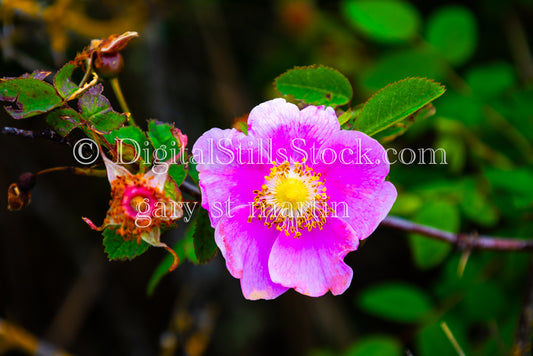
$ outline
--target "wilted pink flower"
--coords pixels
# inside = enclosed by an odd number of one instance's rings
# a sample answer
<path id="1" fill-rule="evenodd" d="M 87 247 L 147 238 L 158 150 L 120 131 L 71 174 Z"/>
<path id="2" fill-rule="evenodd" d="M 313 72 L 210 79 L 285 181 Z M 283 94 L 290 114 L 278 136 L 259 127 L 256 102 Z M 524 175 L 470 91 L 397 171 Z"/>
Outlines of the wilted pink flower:
<path id="1" fill-rule="evenodd" d="M 329 291 L 336 295 L 344 292 L 350 284 L 353 272 L 343 261 L 347 253 L 358 248 L 359 241 L 369 236 L 388 213 L 396 198 L 396 191 L 392 183 L 384 181 L 390 169 L 384 148 L 375 140 L 360 132 L 341 130 L 333 108 L 309 106 L 302 110 L 282 99 L 273 99 L 254 108 L 248 118 L 248 136 L 234 129 L 228 130 L 212 129 L 202 135 L 192 149 L 199 173 L 203 207 L 209 211 L 211 223 L 215 230 L 215 240 L 225 259 L 227 268 L 233 276 L 240 279 L 243 293 L 247 299 L 273 299 L 291 288 L 305 295 L 320 296 Z"/>
<path id="2" fill-rule="evenodd" d="M 103 155 L 109 181 L 111 185 L 111 194 L 110 207 L 102 226 L 98 227 L 89 219 L 84 217 L 83 220 L 92 228 L 96 230 L 102 230 L 107 227 L 116 229 L 116 233 L 126 240 L 136 239 L 139 244 L 142 240 L 155 247 L 163 247 L 172 254 L 174 260 L 169 270 L 176 269 L 179 261 L 175 252 L 164 243 L 160 241 L 161 229 L 170 227 L 174 220 L 181 218 L 183 214 L 182 207 L 169 199 L 164 192 L 164 186 L 168 173 L 158 174 L 151 168 L 146 174 L 132 174 L 125 168 L 113 162 Z"/>

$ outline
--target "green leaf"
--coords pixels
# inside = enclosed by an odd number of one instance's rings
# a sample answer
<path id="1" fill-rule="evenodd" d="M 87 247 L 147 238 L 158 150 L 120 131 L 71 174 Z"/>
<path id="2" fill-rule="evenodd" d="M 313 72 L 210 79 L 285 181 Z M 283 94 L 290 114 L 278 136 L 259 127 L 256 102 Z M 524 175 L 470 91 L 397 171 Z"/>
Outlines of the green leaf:
<path id="1" fill-rule="evenodd" d="M 390 142 L 399 136 L 404 134 L 411 126 L 417 122 L 422 121 L 434 115 L 436 111 L 434 106 L 430 103 L 429 103 L 411 115 L 405 120 L 395 124 L 377 133 L 374 138 L 382 143 Z"/>
<path id="2" fill-rule="evenodd" d="M 107 141 L 112 144 L 115 144 L 115 139 L 119 139 L 121 141 L 117 141 L 117 158 L 116 162 L 123 164 L 127 164 L 140 161 L 144 164 L 145 158 L 149 160 L 147 164 L 150 164 L 152 157 L 152 151 L 145 133 L 140 128 L 133 126 L 125 126 L 111 132 L 111 133 L 104 136 Z M 148 148 L 148 154 L 145 153 Z"/>
<path id="3" fill-rule="evenodd" d="M 467 83 L 471 88 L 475 95 L 488 99 L 496 97 L 513 87 L 516 81 L 513 67 L 506 63 L 502 62 L 481 66 L 475 67 L 468 71 L 465 78 Z"/>
<path id="4" fill-rule="evenodd" d="M 445 90 L 443 86 L 428 79 L 424 78 L 408 78 L 389 85 L 376 93 L 367 101 L 356 120 L 356 129 L 365 133 L 371 136 L 397 123 L 418 110 L 443 94 Z"/>
<path id="5" fill-rule="evenodd" d="M 197 170 L 196 166 L 197 166 L 196 162 L 192 161 L 188 163 L 188 170 L 189 176 L 193 179 L 196 184 L 199 184 L 199 173 Z"/>
<path id="6" fill-rule="evenodd" d="M 54 78 L 54 85 L 57 91 L 65 101 L 69 99 L 71 95 L 75 93 L 79 88 L 77 84 L 73 82 L 71 78 L 73 73 L 77 66 L 71 63 L 68 63 L 62 67 L 57 73 Z"/>
<path id="7" fill-rule="evenodd" d="M 503 312 L 509 299 L 504 293 L 499 285 L 489 280 L 469 287 L 464 297 L 463 304 L 464 316 L 473 321 L 485 321 L 496 320 L 495 318 Z"/>
<path id="8" fill-rule="evenodd" d="M 116 227 L 109 227 L 104 230 L 103 235 L 104 236 L 103 243 L 106 252 L 110 260 L 123 260 L 127 259 L 130 260 L 142 254 L 147 251 L 150 245 L 142 240 L 138 243 L 136 239 L 125 241 L 124 238 L 116 233 Z"/>
<path id="9" fill-rule="evenodd" d="M 479 182 L 472 180 L 465 180 L 461 185 L 461 189 L 463 193 L 463 197 L 460 201 L 460 206 L 461 210 L 466 217 L 478 224 L 482 226 L 489 227 L 494 226 L 498 220 L 498 211 L 486 194 L 483 194 L 479 187 Z"/>
<path id="10" fill-rule="evenodd" d="M 211 226 L 207 210 L 200 208 L 198 213 L 197 224 L 196 230 L 193 237 L 194 239 L 194 246 L 195 254 L 200 264 L 201 263 L 205 263 L 214 257 L 217 251 L 217 246 L 214 239 L 214 230 Z"/>
<path id="11" fill-rule="evenodd" d="M 103 89 L 102 83 L 90 88 L 79 98 L 78 103 L 81 115 L 84 120 L 89 121 L 95 130 L 109 134 L 112 130 L 119 129 L 127 119 L 127 114 L 121 114 L 113 110 L 109 101 L 102 93 Z"/>
<path id="12" fill-rule="evenodd" d="M 512 199 L 512 208 L 515 209 L 531 208 L 533 205 L 533 185 L 530 183 L 533 182 L 533 169 L 529 169 L 528 167 L 522 167 L 511 170 L 504 170 L 493 168 L 486 169 L 485 174 L 490 183 L 491 186 L 495 193 L 503 193 L 507 198 Z"/>
<path id="13" fill-rule="evenodd" d="M 338 118 L 339 123 L 341 126 L 348 122 L 348 121 L 353 120 L 356 118 L 357 114 L 355 113 L 350 109 L 349 110 L 345 112 L 341 115 Z"/>
<path id="14" fill-rule="evenodd" d="M 352 88 L 348 80 L 341 73 L 334 69 L 323 66 L 310 66 L 308 67 L 297 67 L 286 72 L 277 77 L 275 81 L 275 85 L 279 92 L 285 95 L 293 95 L 296 99 L 301 100 L 308 104 L 317 105 L 339 106 L 349 102 L 353 94 Z"/>
<path id="15" fill-rule="evenodd" d="M 420 16 L 416 9 L 408 2 L 389 0 L 349 0 L 343 2 L 343 12 L 353 26 L 374 40 L 385 43 L 396 43 L 408 41 L 416 35 L 420 24 Z"/>
<path id="16" fill-rule="evenodd" d="M 361 293 L 358 300 L 359 307 L 369 313 L 390 320 L 407 323 L 419 321 L 430 313 L 432 309 L 432 304 L 429 298 L 423 291 L 419 289 L 404 283 L 387 283 L 368 288 Z"/>
<path id="17" fill-rule="evenodd" d="M 348 109 L 348 110 L 338 117 L 339 123 L 342 128 L 350 128 L 354 126 L 355 125 L 355 121 L 360 112 L 361 111 L 364 104 L 360 104 L 350 109 Z"/>
<path id="18" fill-rule="evenodd" d="M 427 41 L 448 60 L 451 64 L 458 65 L 462 64 L 468 60 L 474 52 L 477 40 L 477 27 L 475 17 L 467 8 L 460 6 L 452 5 L 440 9 L 429 19 L 427 33 Z"/>
<path id="19" fill-rule="evenodd" d="M 56 109 L 47 114 L 46 120 L 47 124 L 52 127 L 52 129 L 64 137 L 69 134 L 72 130 L 80 125 L 81 119 L 79 113 L 73 109 L 66 105 L 64 107 Z"/>
<path id="20" fill-rule="evenodd" d="M 403 194 L 399 194 L 393 206 L 390 211 L 390 215 L 396 215 L 409 216 L 413 214 L 421 208 L 424 204 L 422 200 L 419 195 L 411 193 L 405 192 Z"/>
<path id="21" fill-rule="evenodd" d="M 418 223 L 434 227 L 455 233 L 459 230 L 460 219 L 458 210 L 456 206 L 444 201 L 430 201 L 414 216 L 413 220 Z M 452 249 L 452 245 L 446 242 L 433 239 L 417 234 L 409 234 L 409 241 L 415 264 L 422 269 L 428 269 L 434 267 L 442 262 L 447 256 Z"/>
<path id="22" fill-rule="evenodd" d="M 56 91 L 53 86 L 39 79 L 27 77 L 28 78 L 4 78 L 0 79 L 0 101 L 6 101 L 14 104 L 5 107 L 6 111 L 15 119 L 21 119 L 31 117 L 40 114 L 48 112 L 63 104 L 63 101 Z"/>
<path id="23" fill-rule="evenodd" d="M 403 353 L 402 346 L 398 340 L 389 336 L 374 335 L 365 338 L 359 341 L 353 346 L 348 349 L 344 354 L 344 356 L 401 356 Z"/>
<path id="24" fill-rule="evenodd" d="M 148 124 L 148 136 L 155 150 L 154 153 L 154 159 L 156 158 L 162 161 L 179 162 L 180 158 L 180 150 L 182 149 L 178 134 L 179 130 L 172 125 L 152 120 Z"/>
<path id="25" fill-rule="evenodd" d="M 448 338 L 440 325 L 440 321 L 424 327 L 418 334 L 416 340 L 416 345 L 420 356 L 444 356 L 457 355 L 457 352 Z M 465 343 L 465 332 L 463 324 L 461 321 L 455 321 L 447 317 L 445 321 L 453 336 L 464 349 Z"/>
<path id="26" fill-rule="evenodd" d="M 239 121 L 238 124 L 240 128 L 240 131 L 244 133 L 246 135 L 248 135 L 248 126 L 247 122 L 243 122 Z"/>
<path id="27" fill-rule="evenodd" d="M 431 78 L 438 81 L 445 79 L 447 65 L 444 59 L 436 52 L 428 48 L 414 48 L 416 49 L 401 50 L 390 53 L 382 57 L 372 66 L 362 74 L 361 83 L 372 92 L 380 89 L 392 82 L 401 80 L 410 77 L 422 77 Z"/>
<path id="28" fill-rule="evenodd" d="M 446 161 L 447 167 L 450 171 L 456 174 L 460 173 L 463 169 L 466 162 L 466 156 L 467 158 L 465 142 L 463 138 L 459 136 L 451 134 L 441 134 L 434 146 L 444 150 L 445 154 Z"/>
<path id="29" fill-rule="evenodd" d="M 184 235 L 172 248 L 176 252 L 181 264 L 185 258 L 196 264 L 199 263 L 195 256 L 193 242 L 193 237 L 196 227 L 197 220 L 195 218 L 189 225 Z M 163 260 L 154 271 L 147 285 L 147 294 L 152 295 L 162 278 L 169 273 L 169 269 L 173 262 L 173 256 L 168 253 Z"/>
<path id="30" fill-rule="evenodd" d="M 171 164 L 169 167 L 168 173 L 171 178 L 175 181 L 178 187 L 182 184 L 185 179 L 187 175 L 187 170 L 184 165 Z"/>

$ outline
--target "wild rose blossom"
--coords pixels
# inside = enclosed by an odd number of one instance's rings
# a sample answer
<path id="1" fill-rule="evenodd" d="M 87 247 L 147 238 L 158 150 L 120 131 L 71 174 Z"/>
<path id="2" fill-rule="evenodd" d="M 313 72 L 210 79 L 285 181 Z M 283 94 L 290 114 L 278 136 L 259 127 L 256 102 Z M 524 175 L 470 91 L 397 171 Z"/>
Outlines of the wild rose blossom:
<path id="1" fill-rule="evenodd" d="M 388 213 L 396 198 L 396 191 L 392 183 L 383 181 L 390 171 L 384 148 L 375 140 L 360 132 L 341 130 L 333 108 L 309 106 L 302 110 L 282 99 L 273 99 L 254 108 L 248 118 L 248 135 L 233 129 L 229 130 L 212 129 L 203 134 L 194 145 L 193 154 L 198 169 L 202 194 L 202 206 L 209 211 L 210 221 L 215 230 L 215 240 L 225 259 L 228 270 L 236 278 L 240 279 L 243 293 L 247 299 L 274 299 L 290 288 L 308 296 L 320 296 L 330 291 L 335 295 L 343 293 L 349 286 L 353 273 L 343 260 L 347 253 L 358 248 L 359 241 L 369 236 Z"/>
<path id="2" fill-rule="evenodd" d="M 164 243 L 160 241 L 161 229 L 170 227 L 174 220 L 181 218 L 183 214 L 183 209 L 164 194 L 164 187 L 167 177 L 167 173 L 156 173 L 154 169 L 150 169 L 146 174 L 132 174 L 125 168 L 113 162 L 102 154 L 111 188 L 111 194 L 110 207 L 102 226 L 98 227 L 90 220 L 84 216 L 83 220 L 92 228 L 99 231 L 108 227 L 116 229 L 116 233 L 126 240 L 136 239 L 139 244 L 143 240 L 154 247 L 163 247 L 172 254 L 174 261 L 170 268 L 171 271 L 176 268 L 179 261 L 175 252 Z"/>

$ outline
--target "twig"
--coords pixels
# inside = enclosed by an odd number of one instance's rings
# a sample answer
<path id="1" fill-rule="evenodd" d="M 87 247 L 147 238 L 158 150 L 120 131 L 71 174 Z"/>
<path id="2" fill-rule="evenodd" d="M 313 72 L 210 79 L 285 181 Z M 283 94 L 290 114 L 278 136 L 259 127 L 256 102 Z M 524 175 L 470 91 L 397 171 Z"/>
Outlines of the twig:
<path id="1" fill-rule="evenodd" d="M 202 196 L 201 197 L 201 193 L 198 188 L 194 184 L 187 181 L 184 181 L 180 187 L 181 190 L 186 193 L 190 195 L 198 200 L 201 200 Z"/>
<path id="2" fill-rule="evenodd" d="M 528 282 L 526 286 L 525 291 L 523 306 L 516 332 L 515 337 L 515 343 L 511 354 L 515 356 L 522 356 L 529 355 L 531 350 L 531 329 L 533 325 L 533 257 L 531 260 Z"/>
<path id="3" fill-rule="evenodd" d="M 12 127 L 3 127 L 0 132 L 6 135 L 19 136 L 33 139 L 36 138 L 44 138 L 60 144 L 66 144 L 72 147 L 75 143 L 74 141 L 68 138 L 63 137 L 52 130 L 48 129 L 44 129 L 43 131 L 37 132 L 38 131 L 25 130 Z"/>
<path id="4" fill-rule="evenodd" d="M 475 249 L 513 251 L 533 251 L 533 239 L 521 239 L 494 237 L 474 234 L 457 234 L 445 231 L 432 227 L 415 223 L 398 217 L 388 216 L 381 223 L 382 226 L 388 227 L 408 232 L 418 233 L 425 236 L 445 241 L 451 243 L 464 250 Z"/>
<path id="5" fill-rule="evenodd" d="M 453 244 L 464 250 L 478 249 L 491 250 L 514 251 L 533 251 L 533 239 L 521 239 L 494 237 L 474 234 L 457 234 L 445 231 L 432 227 L 415 223 L 408 220 L 393 216 L 388 216 L 381 222 L 381 226 L 388 227 L 407 232 L 418 233 L 428 237 L 445 241 Z M 180 188 L 185 192 L 201 201 L 201 193 L 195 185 L 189 182 L 184 181 Z"/>

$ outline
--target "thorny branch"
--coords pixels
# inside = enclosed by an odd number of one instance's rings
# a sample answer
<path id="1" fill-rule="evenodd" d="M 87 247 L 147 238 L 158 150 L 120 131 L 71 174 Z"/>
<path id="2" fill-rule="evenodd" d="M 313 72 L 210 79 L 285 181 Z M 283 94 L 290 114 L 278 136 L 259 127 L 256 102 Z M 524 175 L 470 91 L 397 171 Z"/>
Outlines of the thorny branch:
<path id="1" fill-rule="evenodd" d="M 389 216 L 382 221 L 381 225 L 387 227 L 409 232 L 417 233 L 429 237 L 445 241 L 453 244 L 463 250 L 477 249 L 492 250 L 519 251 L 533 251 L 533 239 L 520 239 L 495 237 L 482 235 L 461 233 L 457 234 L 437 229 L 437 228 L 415 223 L 408 220 L 393 216 Z"/>
<path id="2" fill-rule="evenodd" d="M 393 216 L 388 216 L 381 222 L 381 226 L 388 227 L 407 232 L 418 233 L 428 237 L 445 241 L 453 244 L 463 250 L 479 249 L 488 250 L 517 251 L 533 251 L 533 239 L 520 239 L 495 237 L 482 235 L 461 233 L 457 234 L 445 231 L 432 227 L 412 222 L 408 220 Z M 181 185 L 181 190 L 201 201 L 201 194 L 197 187 L 191 183 L 186 181 Z"/>

